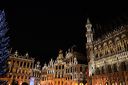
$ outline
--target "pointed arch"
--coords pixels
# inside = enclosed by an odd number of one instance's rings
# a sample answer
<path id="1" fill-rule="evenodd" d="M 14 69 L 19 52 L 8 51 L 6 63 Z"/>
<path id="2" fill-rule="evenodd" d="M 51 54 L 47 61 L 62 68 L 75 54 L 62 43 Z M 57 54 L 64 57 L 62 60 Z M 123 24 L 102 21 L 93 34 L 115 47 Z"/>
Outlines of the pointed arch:
<path id="1" fill-rule="evenodd" d="M 101 57 L 102 55 L 102 48 L 100 44 L 98 47 L 98 57 Z"/>
<path id="2" fill-rule="evenodd" d="M 98 68 L 96 68 L 96 74 L 100 74 L 100 69 Z"/>
<path id="3" fill-rule="evenodd" d="M 108 65 L 107 68 L 107 72 L 110 73 L 112 72 L 112 68 L 111 65 Z"/>
<path id="4" fill-rule="evenodd" d="M 128 50 L 128 40 L 125 34 L 123 34 L 121 35 L 122 45 L 124 50 Z"/>
<path id="5" fill-rule="evenodd" d="M 113 71 L 116 72 L 117 72 L 117 64 L 115 64 L 117 63 L 113 64 Z"/>
<path id="6" fill-rule="evenodd" d="M 126 63 L 125 62 L 121 62 L 120 67 L 121 71 L 126 71 Z"/>
<path id="7" fill-rule="evenodd" d="M 112 40 L 109 40 L 108 43 L 109 49 L 111 54 L 115 52 L 115 50 L 114 45 Z"/>
<path id="8" fill-rule="evenodd" d="M 119 37 L 116 37 L 115 40 L 116 50 L 119 51 L 121 50 L 121 41 Z"/>

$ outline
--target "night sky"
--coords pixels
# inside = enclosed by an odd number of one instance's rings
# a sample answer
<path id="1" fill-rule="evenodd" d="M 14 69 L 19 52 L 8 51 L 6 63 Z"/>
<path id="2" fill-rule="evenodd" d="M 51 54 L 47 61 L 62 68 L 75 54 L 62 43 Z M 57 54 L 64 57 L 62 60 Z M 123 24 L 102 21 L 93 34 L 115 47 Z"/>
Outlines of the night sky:
<path id="1" fill-rule="evenodd" d="M 95 31 L 95 36 L 99 36 L 103 34 L 104 33 L 108 32 L 118 25 L 125 24 L 128 22 L 128 6 L 123 3 L 118 3 L 120 4 L 115 3 L 105 2 L 94 2 L 83 0 L 71 1 L 67 0 L 58 0 L 60 1 L 52 0 L 40 0 L 42 1 L 36 0 L 20 0 L 22 1 L 16 0 L 12 0 L 14 1 L 8 0 L 2 0 L 0 4 L 0 8 L 5 10 L 8 24 L 9 28 L 10 28 L 9 33 L 11 41 L 10 42 L 10 47 L 12 47 L 14 52 L 14 50 L 18 50 L 21 54 L 25 54 L 27 51 L 31 56 L 36 58 L 36 60 L 40 60 L 42 63 L 47 62 L 52 58 L 55 59 L 57 56 L 59 48 L 65 51 L 70 47 L 75 44 L 80 52 L 84 53 L 86 56 L 85 43 L 86 43 L 85 32 L 86 29 L 84 28 L 86 21 L 87 17 L 89 17 Z"/>

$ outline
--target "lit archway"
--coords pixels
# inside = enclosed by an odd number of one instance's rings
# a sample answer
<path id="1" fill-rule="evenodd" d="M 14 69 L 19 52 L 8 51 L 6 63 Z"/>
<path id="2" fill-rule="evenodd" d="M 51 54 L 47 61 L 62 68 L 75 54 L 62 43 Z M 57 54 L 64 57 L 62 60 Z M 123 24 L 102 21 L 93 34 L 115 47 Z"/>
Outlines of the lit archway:
<path id="1" fill-rule="evenodd" d="M 126 85 L 124 81 L 122 81 L 118 84 L 121 85 Z"/>
<path id="2" fill-rule="evenodd" d="M 78 85 L 78 83 L 75 83 L 75 85 Z"/>
<path id="3" fill-rule="evenodd" d="M 81 85 L 85 85 L 82 83 L 78 84 Z"/>
<path id="4" fill-rule="evenodd" d="M 108 85 L 108 82 L 106 82 L 105 85 Z"/>

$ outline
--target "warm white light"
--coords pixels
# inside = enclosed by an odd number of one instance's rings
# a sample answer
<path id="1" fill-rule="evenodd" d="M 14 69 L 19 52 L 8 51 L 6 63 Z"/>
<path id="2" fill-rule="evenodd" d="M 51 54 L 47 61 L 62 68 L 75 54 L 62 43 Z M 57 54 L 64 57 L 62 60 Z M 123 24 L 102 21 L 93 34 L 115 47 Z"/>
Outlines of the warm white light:
<path id="1" fill-rule="evenodd" d="M 22 81 L 21 80 L 20 85 L 22 85 Z"/>
<path id="2" fill-rule="evenodd" d="M 80 83 L 80 85 L 85 85 L 82 83 Z"/>
<path id="3" fill-rule="evenodd" d="M 78 85 L 78 83 L 75 83 L 75 85 Z"/>

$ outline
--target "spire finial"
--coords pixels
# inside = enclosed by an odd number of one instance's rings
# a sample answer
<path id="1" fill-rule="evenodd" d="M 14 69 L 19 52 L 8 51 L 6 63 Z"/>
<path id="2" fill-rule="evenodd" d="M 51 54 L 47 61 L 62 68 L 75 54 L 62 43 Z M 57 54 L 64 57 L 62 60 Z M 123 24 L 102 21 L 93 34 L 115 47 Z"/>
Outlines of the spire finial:
<path id="1" fill-rule="evenodd" d="M 60 48 L 59 53 L 62 53 L 62 50 Z"/>
<path id="2" fill-rule="evenodd" d="M 89 19 L 90 18 L 87 18 L 87 22 L 85 26 L 87 28 L 87 32 L 88 30 L 91 31 L 92 24 L 91 23 Z"/>
<path id="3" fill-rule="evenodd" d="M 16 49 L 15 54 L 15 56 L 18 56 L 18 51 Z"/>
<path id="4" fill-rule="evenodd" d="M 91 23 L 88 17 L 87 19 L 87 24 L 91 24 Z"/>
<path id="5" fill-rule="evenodd" d="M 28 51 L 25 55 L 25 56 L 29 56 Z"/>
<path id="6" fill-rule="evenodd" d="M 46 62 L 45 61 L 44 66 L 47 66 Z"/>

